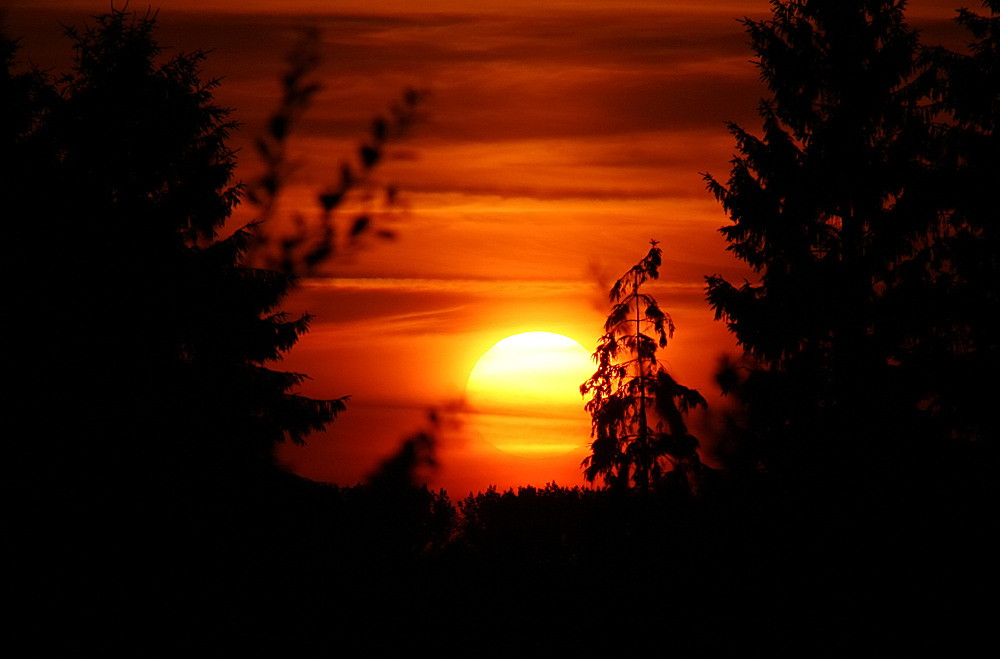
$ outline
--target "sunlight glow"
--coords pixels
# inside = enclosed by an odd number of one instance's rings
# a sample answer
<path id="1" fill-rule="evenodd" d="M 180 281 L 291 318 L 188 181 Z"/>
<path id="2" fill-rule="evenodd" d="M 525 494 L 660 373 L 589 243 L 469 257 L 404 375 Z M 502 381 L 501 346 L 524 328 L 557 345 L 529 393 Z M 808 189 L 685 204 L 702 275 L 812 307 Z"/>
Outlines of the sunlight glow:
<path id="1" fill-rule="evenodd" d="M 552 332 L 535 331 L 514 335 L 499 341 L 481 356 L 470 373 L 466 389 L 466 397 L 475 414 L 474 424 L 487 441 L 504 452 L 527 456 L 547 455 L 574 450 L 586 444 L 589 438 L 589 422 L 578 387 L 595 371 L 588 352 L 578 341 Z"/>

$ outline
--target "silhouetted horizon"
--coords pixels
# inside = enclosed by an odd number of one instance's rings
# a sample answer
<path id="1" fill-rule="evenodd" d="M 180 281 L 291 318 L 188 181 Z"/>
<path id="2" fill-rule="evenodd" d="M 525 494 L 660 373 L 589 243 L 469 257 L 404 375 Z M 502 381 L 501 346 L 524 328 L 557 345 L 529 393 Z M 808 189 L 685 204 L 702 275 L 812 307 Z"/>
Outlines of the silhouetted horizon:
<path id="1" fill-rule="evenodd" d="M 655 651 L 689 654 L 833 655 L 979 651 L 990 642 L 998 446 L 988 383 L 997 366 L 996 79 L 997 0 L 957 15 L 969 49 L 942 49 L 908 25 L 906 4 L 877 0 L 778 2 L 736 25 L 750 40 L 737 52 L 726 2 L 688 10 L 630 6 L 609 24 L 609 9 L 567 2 L 557 13 L 522 7 L 495 9 L 310 15 L 320 29 L 301 37 L 295 16 L 233 15 L 218 35 L 226 43 L 249 24 L 266 54 L 292 46 L 265 65 L 272 95 L 241 67 L 232 81 L 208 75 L 213 52 L 166 47 L 159 28 L 169 12 L 112 9 L 64 30 L 73 65 L 53 70 L 33 66 L 31 44 L 15 40 L 17 17 L 45 15 L 15 7 L 0 39 L 0 192 L 12 237 L 14 432 L 7 444 L 11 586 L 16 642 L 33 650 L 380 654 L 421 649 L 442 654 L 627 653 L 647 629 Z M 564 454 L 551 449 L 555 429 L 522 422 L 522 454 L 476 430 L 472 389 L 527 419 L 532 405 L 563 406 L 566 375 L 578 380 L 580 344 L 593 353 L 593 375 L 575 385 L 592 432 Z M 381 54 L 417 45 L 410 68 L 386 79 Z M 685 183 L 654 181 L 696 159 L 700 202 Z M 266 97 L 249 107 L 256 133 L 224 99 Z M 699 113 L 740 107 L 725 125 Z M 452 76 L 425 86 L 409 78 L 447 70 Z M 498 99 L 530 98 L 522 116 Z M 740 80 L 716 107 L 709 101 L 729 80 Z M 357 106 L 330 109 L 355 91 Z M 718 46 L 694 37 L 724 35 Z"/>

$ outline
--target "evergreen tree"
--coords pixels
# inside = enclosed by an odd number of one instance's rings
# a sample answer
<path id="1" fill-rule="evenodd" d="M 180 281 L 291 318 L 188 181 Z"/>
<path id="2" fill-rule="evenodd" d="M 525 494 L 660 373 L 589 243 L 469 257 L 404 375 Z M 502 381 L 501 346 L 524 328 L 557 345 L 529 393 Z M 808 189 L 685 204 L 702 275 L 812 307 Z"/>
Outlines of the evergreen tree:
<path id="1" fill-rule="evenodd" d="M 59 474 L 76 473 L 96 487 L 103 481 L 110 490 L 126 475 L 143 483 L 204 477 L 271 465 L 276 441 L 301 442 L 308 433 L 326 426 L 344 406 L 344 399 L 312 400 L 295 392 L 305 376 L 270 368 L 308 328 L 309 317 L 290 318 L 277 307 L 294 281 L 290 275 L 245 267 L 244 256 L 254 227 L 244 227 L 223 238 L 220 232 L 240 198 L 240 188 L 230 183 L 236 156 L 225 144 L 235 125 L 211 97 L 217 82 L 200 80 L 201 51 L 164 59 L 154 38 L 155 18 L 113 10 L 82 30 L 68 29 L 76 54 L 73 71 L 55 83 L 46 82 L 47 103 L 32 109 L 30 119 L 14 131 L 17 143 L 33 157 L 21 165 L 18 190 L 11 190 L 13 223 L 19 227 L 20 263 L 38 284 L 32 306 L 45 321 L 30 341 L 41 367 L 31 370 L 36 386 L 58 390 L 58 410 L 46 399 L 24 411 L 47 421 L 52 461 L 61 462 Z"/>
<path id="2" fill-rule="evenodd" d="M 155 18 L 113 10 L 85 29 L 68 31 L 76 52 L 73 70 L 55 81 L 37 72 L 17 73 L 13 45 L 4 41 L 1 107 L 4 170 L 12 175 L 1 182 L 14 271 L 26 282 L 17 306 L 17 371 L 24 375 L 12 413 L 27 432 L 10 438 L 7 466 L 16 510 L 9 526 L 24 577 L 11 587 L 29 618 L 52 621 L 53 602 L 83 624 L 65 635 L 91 647 L 126 646 L 134 637 L 190 639 L 225 610 L 246 632 L 275 614 L 267 595 L 281 592 L 268 567 L 294 545 L 285 540 L 295 480 L 276 469 L 273 452 L 276 441 L 302 442 L 309 432 L 322 428 L 344 409 L 344 399 L 312 400 L 297 392 L 305 376 L 273 367 L 308 328 L 309 316 L 288 316 L 278 307 L 295 279 L 286 274 L 247 267 L 244 259 L 254 226 L 222 233 L 242 190 L 231 182 L 236 155 L 225 145 L 235 124 L 212 99 L 217 82 L 200 80 L 201 51 L 164 58 L 154 38 Z"/>
<path id="3" fill-rule="evenodd" d="M 631 482 L 639 490 L 646 490 L 670 471 L 676 471 L 687 479 L 701 466 L 697 452 L 698 442 L 687 430 L 683 417 L 691 407 L 706 406 L 704 398 L 696 391 L 678 384 L 656 359 L 657 348 L 665 348 L 675 329 L 670 316 L 662 311 L 653 297 L 639 290 L 649 279 L 656 279 L 661 261 L 661 251 L 652 240 L 652 247 L 646 256 L 615 283 L 609 295 L 613 308 L 606 321 L 603 335 L 593 356 L 599 368 L 580 388 L 581 394 L 590 398 L 585 407 L 592 417 L 592 454 L 583 461 L 585 477 L 591 482 L 600 475 L 609 486 L 624 487 Z"/>
<path id="4" fill-rule="evenodd" d="M 77 55 L 71 72 L 55 80 L 37 71 L 18 71 L 16 42 L 0 38 L 0 180 L 11 270 L 19 280 L 13 303 L 13 371 L 22 375 L 11 407 L 15 432 L 6 438 L 5 464 L 12 511 L 8 527 L 19 572 L 10 588 L 34 639 L 46 631 L 29 626 L 36 621 L 82 622 L 61 636 L 97 649 L 170 636 L 183 643 L 225 611 L 249 630 L 273 614 L 268 595 L 280 592 L 267 567 L 292 546 L 283 540 L 295 480 L 276 469 L 272 450 L 278 441 L 300 442 L 344 410 L 344 399 L 312 400 L 296 391 L 305 376 L 272 367 L 308 328 L 309 316 L 287 317 L 278 307 L 295 279 L 286 274 L 248 268 L 243 260 L 254 227 L 222 233 L 241 192 L 231 181 L 236 156 L 225 144 L 236 125 L 212 99 L 217 82 L 200 80 L 201 51 L 164 58 L 154 38 L 155 18 L 113 10 L 85 29 L 68 31 Z"/>
<path id="5" fill-rule="evenodd" d="M 929 132 L 925 109 L 928 76 L 918 62 L 918 36 L 903 23 L 904 2 L 886 0 L 805 0 L 774 3 L 771 21 L 744 21 L 764 80 L 772 95 L 759 105 L 763 124 L 760 138 L 733 123 L 729 125 L 739 149 L 727 185 L 706 174 L 706 181 L 733 221 L 722 230 L 732 252 L 759 273 L 759 281 L 736 287 L 718 275 L 707 278 L 708 299 L 718 318 L 724 318 L 753 367 L 742 389 L 749 399 L 754 428 L 771 445 L 760 449 L 771 460 L 803 450 L 825 452 L 823 459 L 868 437 L 906 434 L 900 423 L 911 415 L 918 401 L 898 393 L 902 378 L 892 337 L 894 320 L 884 292 L 899 264 L 913 254 L 913 246 L 937 220 L 926 161 Z M 842 456 L 856 455 L 856 449 L 845 449 Z"/>

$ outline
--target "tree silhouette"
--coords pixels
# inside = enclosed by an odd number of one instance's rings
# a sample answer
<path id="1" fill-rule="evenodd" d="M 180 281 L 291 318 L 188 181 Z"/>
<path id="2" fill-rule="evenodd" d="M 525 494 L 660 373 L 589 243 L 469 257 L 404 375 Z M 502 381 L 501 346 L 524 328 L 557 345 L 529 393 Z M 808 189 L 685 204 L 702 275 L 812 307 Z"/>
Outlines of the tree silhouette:
<path id="1" fill-rule="evenodd" d="M 48 321 L 34 339 L 42 357 L 40 375 L 64 392 L 57 415 L 36 409 L 39 418 L 59 419 L 50 436 L 65 450 L 53 452 L 69 471 L 91 468 L 118 478 L 137 470 L 149 481 L 185 479 L 198 470 L 206 473 L 270 465 L 275 442 L 302 442 L 307 433 L 325 427 L 344 407 L 344 399 L 314 400 L 296 393 L 305 375 L 270 369 L 308 328 L 309 316 L 290 318 L 277 307 L 295 279 L 284 273 L 249 268 L 243 263 L 254 227 L 244 227 L 223 238 L 220 233 L 242 191 L 230 183 L 236 156 L 225 144 L 234 126 L 228 110 L 212 103 L 217 81 L 202 82 L 199 73 L 205 54 L 199 51 L 163 60 L 154 36 L 155 18 L 114 10 L 95 18 L 96 26 L 66 30 L 76 49 L 74 69 L 55 83 L 45 82 L 47 103 L 37 107 L 15 137 L 33 157 L 22 164 L 21 189 L 12 191 L 13 218 L 29 227 L 21 235 L 25 272 L 37 272 L 43 294 L 32 303 Z"/>
<path id="2" fill-rule="evenodd" d="M 94 25 L 67 31 L 76 52 L 72 71 L 55 79 L 33 70 L 18 72 L 15 43 L 1 39 L 0 157 L 11 270 L 21 279 L 13 304 L 19 319 L 12 337 L 18 347 L 11 367 L 23 375 L 11 408 L 20 431 L 6 446 L 13 512 L 7 531 L 17 541 L 15 558 L 24 574 L 11 588 L 32 618 L 58 600 L 82 624 L 69 633 L 80 646 L 107 647 L 177 632 L 186 639 L 223 609 L 264 620 L 268 593 L 278 592 L 266 568 L 291 545 L 282 545 L 280 529 L 288 513 L 279 509 L 296 484 L 275 466 L 273 451 L 276 441 L 300 442 L 344 410 L 344 399 L 314 400 L 298 393 L 304 375 L 272 367 L 308 328 L 309 316 L 286 316 L 278 307 L 294 279 L 286 274 L 247 267 L 244 260 L 253 227 L 222 233 L 241 192 L 231 181 L 236 155 L 225 145 L 234 127 L 227 110 L 212 102 L 217 82 L 200 80 L 201 51 L 164 58 L 154 38 L 155 18 L 115 10 L 94 18 Z M 261 597 L 241 599 L 247 582 Z M 107 636 L 100 620 L 122 631 Z"/>
<path id="3" fill-rule="evenodd" d="M 805 436 L 831 441 L 814 443 L 852 457 L 866 436 L 902 436 L 918 400 L 906 394 L 898 344 L 893 344 L 894 311 L 885 292 L 899 268 L 937 219 L 925 154 L 930 135 L 925 106 L 929 77 L 919 61 L 917 35 L 903 22 L 903 3 L 886 0 L 806 0 L 799 2 L 773 2 L 772 20 L 744 22 L 771 98 L 761 101 L 762 137 L 730 124 L 738 149 L 727 185 L 706 174 L 707 183 L 733 222 L 722 230 L 732 252 L 759 273 L 759 282 L 735 286 L 719 276 L 707 277 L 708 299 L 718 318 L 725 319 L 752 365 L 744 391 L 752 392 L 758 434 L 769 438 L 785 456 L 804 447 Z"/>
<path id="4" fill-rule="evenodd" d="M 608 296 L 613 305 L 604 327 L 605 331 L 593 356 L 599 368 L 580 388 L 581 394 L 590 398 L 585 407 L 592 417 L 592 454 L 583 461 L 585 477 L 591 482 L 600 475 L 609 486 L 624 487 L 631 483 L 641 491 L 647 489 L 672 469 L 689 477 L 700 465 L 697 453 L 698 442 L 687 430 L 683 417 L 691 408 L 706 405 L 704 398 L 696 391 L 678 384 L 656 360 L 656 350 L 666 346 L 675 329 L 669 314 L 662 312 L 653 297 L 639 290 L 650 279 L 657 279 L 662 253 L 656 241 L 651 241 L 651 248 L 647 255 L 614 284 Z"/>

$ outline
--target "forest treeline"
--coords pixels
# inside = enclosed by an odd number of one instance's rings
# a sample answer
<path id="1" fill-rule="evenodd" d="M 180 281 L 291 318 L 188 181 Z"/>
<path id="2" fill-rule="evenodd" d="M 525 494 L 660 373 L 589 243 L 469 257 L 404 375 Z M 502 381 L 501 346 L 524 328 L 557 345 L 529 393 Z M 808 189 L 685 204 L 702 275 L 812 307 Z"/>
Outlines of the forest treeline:
<path id="1" fill-rule="evenodd" d="M 729 179 L 705 178 L 732 222 L 722 230 L 732 252 L 756 270 L 757 281 L 734 284 L 710 275 L 707 299 L 746 353 L 718 376 L 738 404 L 725 439 L 724 469 L 703 466 L 682 414 L 704 400 L 671 379 L 653 358 L 673 325 L 639 287 L 659 266 L 657 247 L 613 289 L 602 371 L 592 380 L 595 439 L 587 475 L 606 477 L 609 487 L 490 489 L 456 501 L 415 481 L 415 466 L 431 460 L 432 435 L 413 437 L 364 484 L 341 486 L 311 482 L 281 471 L 273 458 L 277 442 L 299 442 L 336 419 L 348 399 L 312 400 L 297 392 L 304 375 L 279 369 L 280 359 L 308 329 L 309 316 L 287 317 L 280 302 L 310 264 L 287 263 L 295 253 L 319 259 L 327 252 L 302 236 L 285 237 L 278 270 L 256 267 L 246 258 L 258 226 L 221 231 L 244 190 L 231 180 L 237 156 L 226 144 L 236 125 L 201 76 L 202 52 L 165 56 L 154 37 L 156 15 L 114 10 L 66 33 L 75 53 L 73 70 L 57 77 L 22 64 L 16 39 L 0 37 L 0 189 L 8 233 L 10 374 L 15 388 L 5 458 L 15 628 L 38 644 L 145 654 L 165 649 L 290 653 L 340 650 L 350 654 L 427 648 L 449 654 L 628 653 L 651 642 L 666 654 L 892 655 L 939 642 L 949 651 L 986 637 L 995 583 L 997 303 L 997 2 L 984 2 L 988 15 L 958 13 L 973 46 L 964 54 L 926 47 L 904 21 L 905 4 L 886 0 L 804 0 L 773 3 L 771 20 L 744 22 L 771 97 L 760 102 L 761 131 L 731 125 L 737 151 Z M 286 126 L 278 122 L 259 149 L 277 149 Z M 620 331 L 623 312 L 638 312 L 633 331 Z M 368 159 L 386 127 L 375 123 Z M 639 336 L 641 322 L 653 323 L 653 337 Z"/>

